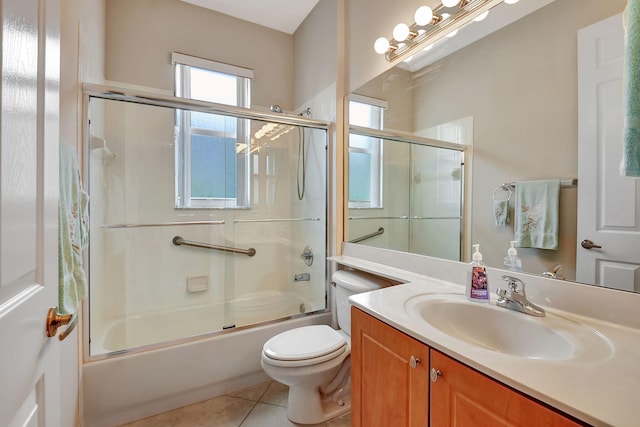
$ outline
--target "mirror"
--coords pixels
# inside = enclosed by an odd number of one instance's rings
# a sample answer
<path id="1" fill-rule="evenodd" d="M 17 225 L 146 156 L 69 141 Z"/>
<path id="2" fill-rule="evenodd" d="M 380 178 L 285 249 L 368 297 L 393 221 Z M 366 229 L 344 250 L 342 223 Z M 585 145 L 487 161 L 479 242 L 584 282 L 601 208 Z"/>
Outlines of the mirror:
<path id="1" fill-rule="evenodd" d="M 514 236 L 513 219 L 505 227 L 495 226 L 493 212 L 494 190 L 504 183 L 558 178 L 570 183 L 578 176 L 578 118 L 577 31 L 623 11 L 627 0 L 557 0 L 553 1 L 527 0 L 512 5 L 500 4 L 493 9 L 485 21 L 465 27 L 455 37 L 438 42 L 427 56 L 398 64 L 355 90 L 351 93 L 388 102 L 384 112 L 384 132 L 433 138 L 436 127 L 465 122 L 471 148 L 467 150 L 464 198 L 465 214 L 462 230 L 462 249 L 459 260 L 470 261 L 471 243 L 480 243 L 485 262 L 490 266 L 504 268 L 503 259 Z M 577 221 L 577 186 L 564 184 L 560 189 L 558 237 L 558 250 L 517 248 L 525 272 L 539 275 L 559 265 L 558 277 L 576 281 Z M 492 15 L 500 13 L 499 9 L 530 6 L 537 1 L 538 7 L 511 23 L 445 56 L 446 43 L 464 45 L 465 32 L 490 22 Z M 357 216 L 350 208 L 345 219 L 348 241 L 366 232 L 347 218 Z M 369 238 L 359 244 L 377 245 L 376 238 Z M 509 193 L 497 190 L 495 198 L 505 198 Z M 410 246 L 395 249 L 414 251 Z M 423 239 L 413 232 L 412 239 Z M 513 218 L 513 199 L 509 206 Z M 450 253 L 442 258 L 453 258 Z"/>
<path id="2" fill-rule="evenodd" d="M 414 142 L 398 141 L 374 135 L 357 134 L 352 130 L 349 143 L 349 197 L 348 234 L 350 242 L 450 259 L 460 259 L 461 247 L 463 192 L 463 155 L 458 147 L 450 148 L 422 145 L 417 137 Z"/>

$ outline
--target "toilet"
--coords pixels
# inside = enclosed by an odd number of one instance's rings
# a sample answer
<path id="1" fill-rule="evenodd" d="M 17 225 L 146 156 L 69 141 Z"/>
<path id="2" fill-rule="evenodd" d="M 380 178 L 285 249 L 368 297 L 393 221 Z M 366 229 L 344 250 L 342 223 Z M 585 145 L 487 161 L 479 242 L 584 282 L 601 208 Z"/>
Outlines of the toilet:
<path id="1" fill-rule="evenodd" d="M 289 386 L 288 405 L 288 418 L 293 422 L 301 424 L 318 424 L 348 412 L 350 408 L 350 311 L 349 296 L 378 289 L 390 285 L 382 279 L 362 275 L 352 271 L 340 270 L 333 273 L 332 282 L 336 285 L 334 293 L 337 319 L 340 330 L 336 330 L 327 325 L 313 325 L 288 330 L 273 337 L 264 344 L 261 359 L 261 367 L 274 380 Z"/>

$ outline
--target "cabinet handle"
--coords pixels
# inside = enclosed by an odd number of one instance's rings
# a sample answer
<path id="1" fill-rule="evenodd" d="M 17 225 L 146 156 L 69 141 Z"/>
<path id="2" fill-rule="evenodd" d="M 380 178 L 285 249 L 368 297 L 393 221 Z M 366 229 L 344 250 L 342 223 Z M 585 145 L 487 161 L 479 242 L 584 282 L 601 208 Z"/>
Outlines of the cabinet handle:
<path id="1" fill-rule="evenodd" d="M 440 377 L 442 375 L 441 371 L 434 368 L 432 368 L 430 372 L 430 377 L 432 382 L 437 382 L 439 376 Z"/>
<path id="2" fill-rule="evenodd" d="M 413 369 L 415 369 L 420 362 L 421 362 L 420 358 L 417 358 L 413 356 L 411 356 L 410 359 L 410 364 Z"/>

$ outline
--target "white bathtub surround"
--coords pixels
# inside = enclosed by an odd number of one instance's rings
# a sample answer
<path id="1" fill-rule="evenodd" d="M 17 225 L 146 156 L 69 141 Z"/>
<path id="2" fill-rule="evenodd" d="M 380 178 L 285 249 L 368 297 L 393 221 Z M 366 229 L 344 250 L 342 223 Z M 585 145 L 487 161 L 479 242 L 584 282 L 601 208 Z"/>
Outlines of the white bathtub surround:
<path id="1" fill-rule="evenodd" d="M 636 401 L 640 390 L 640 366 L 637 361 L 640 350 L 640 295 L 523 274 L 516 274 L 496 269 L 488 269 L 491 293 L 495 296 L 495 288 L 503 285 L 501 274 L 509 274 L 521 278 L 527 285 L 528 300 L 546 309 L 549 323 L 555 318 L 563 317 L 585 329 L 600 333 L 600 339 L 588 343 L 588 348 L 576 348 L 577 358 L 537 359 L 507 355 L 478 347 L 452 337 L 413 317 L 409 313 L 412 299 L 421 298 L 429 294 L 448 293 L 463 294 L 466 264 L 415 255 L 345 244 L 343 257 L 332 258 L 337 263 L 375 273 L 401 281 L 405 284 L 355 296 L 349 300 L 359 308 L 428 345 L 518 390 L 594 426 L 637 427 L 640 411 Z"/>

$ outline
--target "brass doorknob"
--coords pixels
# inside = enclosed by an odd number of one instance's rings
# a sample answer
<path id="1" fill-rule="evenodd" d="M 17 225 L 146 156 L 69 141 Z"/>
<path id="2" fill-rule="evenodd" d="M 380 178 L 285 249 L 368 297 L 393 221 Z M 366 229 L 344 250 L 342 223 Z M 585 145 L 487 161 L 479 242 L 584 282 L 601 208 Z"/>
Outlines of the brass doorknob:
<path id="1" fill-rule="evenodd" d="M 46 331 L 47 337 L 53 337 L 56 335 L 58 328 L 64 325 L 69 325 L 58 337 L 60 341 L 64 340 L 71 332 L 75 328 L 78 319 L 77 312 L 73 314 L 67 314 L 63 315 L 58 312 L 57 307 L 51 307 L 48 311 L 46 321 Z"/>
<path id="2" fill-rule="evenodd" d="M 602 246 L 594 244 L 594 242 L 590 240 L 586 239 L 581 242 L 581 246 L 586 249 L 587 249 L 598 248 L 596 249 L 602 248 Z"/>

